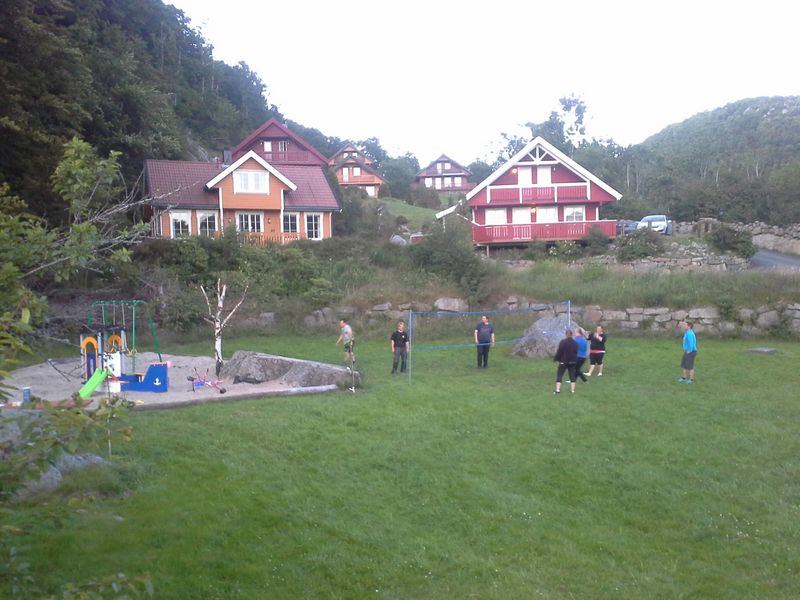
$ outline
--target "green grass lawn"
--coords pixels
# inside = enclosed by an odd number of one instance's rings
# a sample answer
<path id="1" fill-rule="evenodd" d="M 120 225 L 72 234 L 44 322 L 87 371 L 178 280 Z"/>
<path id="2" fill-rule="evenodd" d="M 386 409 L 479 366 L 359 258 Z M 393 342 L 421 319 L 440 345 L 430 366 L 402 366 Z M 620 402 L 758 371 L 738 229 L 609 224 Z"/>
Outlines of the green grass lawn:
<path id="1" fill-rule="evenodd" d="M 357 348 L 366 386 L 356 393 L 270 398 L 130 415 L 136 440 L 119 448 L 114 476 L 84 473 L 66 489 L 94 495 L 91 507 L 50 496 L 46 506 L 30 502 L 16 517 L 29 527 L 24 546 L 37 582 L 52 593 L 62 584 L 121 571 L 132 577 L 149 571 L 158 599 L 365 598 L 632 598 L 798 598 L 800 592 L 800 408 L 797 376 L 798 346 L 791 343 L 700 340 L 696 385 L 678 385 L 680 340 L 611 339 L 604 376 L 556 397 L 552 393 L 555 365 L 551 361 L 512 358 L 509 345 L 500 345 L 491 352 L 489 370 L 475 369 L 474 349 L 417 351 L 411 377 L 391 376 L 388 340 L 363 343 Z M 342 359 L 331 338 L 270 337 L 230 340 L 225 352 L 245 348 L 332 362 Z M 767 344 L 780 350 L 776 355 L 754 355 L 747 349 Z M 163 349 L 170 353 L 209 351 L 203 346 Z M 43 519 L 57 510 L 59 519 Z"/>

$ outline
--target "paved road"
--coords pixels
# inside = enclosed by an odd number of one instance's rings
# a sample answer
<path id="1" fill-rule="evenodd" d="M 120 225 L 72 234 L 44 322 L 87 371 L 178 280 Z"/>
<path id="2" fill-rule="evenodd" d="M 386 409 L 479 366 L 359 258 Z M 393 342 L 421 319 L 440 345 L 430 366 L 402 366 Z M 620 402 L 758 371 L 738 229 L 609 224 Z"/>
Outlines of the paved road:
<path id="1" fill-rule="evenodd" d="M 766 250 L 760 250 L 751 258 L 750 269 L 774 268 L 787 269 L 795 269 L 800 270 L 800 256 L 780 253 Z"/>

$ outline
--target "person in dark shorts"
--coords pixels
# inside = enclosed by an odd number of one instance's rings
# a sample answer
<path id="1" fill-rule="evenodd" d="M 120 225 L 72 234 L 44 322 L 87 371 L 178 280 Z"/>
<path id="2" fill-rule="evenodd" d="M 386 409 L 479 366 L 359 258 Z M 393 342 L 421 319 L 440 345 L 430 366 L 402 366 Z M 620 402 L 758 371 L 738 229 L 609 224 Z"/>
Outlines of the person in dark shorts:
<path id="1" fill-rule="evenodd" d="M 697 344 L 696 335 L 693 329 L 693 323 L 685 320 L 682 325 L 684 329 L 683 342 L 683 355 L 681 363 L 682 375 L 678 382 L 681 383 L 693 384 L 695 375 L 694 365 L 697 352 Z"/>
<path id="2" fill-rule="evenodd" d="M 487 315 L 483 315 L 479 324 L 474 328 L 474 341 L 477 348 L 477 364 L 478 368 L 488 368 L 489 349 L 495 345 L 495 331 L 489 320 Z"/>
<path id="3" fill-rule="evenodd" d="M 574 340 L 572 330 L 567 329 L 565 333 L 565 338 L 560 341 L 554 359 L 558 364 L 554 394 L 560 393 L 563 376 L 565 372 L 568 372 L 570 380 L 571 392 L 574 393 L 576 384 L 575 366 L 577 363 L 578 343 Z"/>
<path id="4" fill-rule="evenodd" d="M 590 335 L 588 339 L 590 347 L 589 353 L 590 367 L 585 376 L 592 376 L 596 366 L 598 370 L 597 376 L 600 377 L 603 373 L 603 362 L 606 349 L 607 334 L 605 334 L 602 326 L 598 325 L 595 331 Z"/>
<path id="5" fill-rule="evenodd" d="M 400 373 L 406 372 L 407 366 L 407 357 L 410 349 L 408 333 L 405 331 L 404 324 L 401 320 L 397 325 L 397 329 L 393 333 L 390 338 L 392 355 L 393 355 L 392 368 L 391 374 L 397 373 L 398 364 L 400 364 Z"/>
<path id="6" fill-rule="evenodd" d="M 335 344 L 343 343 L 345 362 L 349 364 L 348 368 L 354 367 L 355 363 L 354 346 L 354 334 L 351 326 L 347 322 L 345 318 L 340 318 L 339 325 L 341 331 L 340 335 Z"/>

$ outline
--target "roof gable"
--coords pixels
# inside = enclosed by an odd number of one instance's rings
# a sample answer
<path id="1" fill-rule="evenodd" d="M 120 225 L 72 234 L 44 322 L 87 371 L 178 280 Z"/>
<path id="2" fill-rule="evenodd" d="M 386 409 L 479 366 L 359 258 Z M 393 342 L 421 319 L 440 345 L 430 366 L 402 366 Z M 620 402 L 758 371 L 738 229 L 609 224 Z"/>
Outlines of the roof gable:
<path id="1" fill-rule="evenodd" d="M 310 153 L 320 160 L 323 164 L 327 164 L 327 159 L 317 150 L 307 142 L 278 121 L 277 119 L 271 118 L 247 136 L 233 149 L 232 154 L 234 156 L 248 149 L 256 141 L 260 138 L 276 138 L 283 137 L 291 139 L 297 145 Z"/>
<path id="2" fill-rule="evenodd" d="M 265 169 L 293 191 L 297 189 L 297 185 L 251 150 L 237 160 L 205 184 L 207 188 L 212 188 L 217 185 L 220 181 L 235 171 L 248 160 L 253 159 Z"/>
<path id="3" fill-rule="evenodd" d="M 534 164 L 553 164 L 558 163 L 562 164 L 588 181 L 597 185 L 617 200 L 623 195 L 601 180 L 541 137 L 537 136 L 519 151 L 474 188 L 466 196 L 466 200 L 470 200 L 478 193 L 493 183 L 510 169 L 521 162 L 530 162 Z"/>
<path id="4" fill-rule="evenodd" d="M 470 176 L 471 172 L 461 164 L 444 154 L 443 154 L 423 168 L 417 173 L 417 177 L 431 176 L 447 174 L 448 175 L 463 175 Z M 437 163 L 442 163 L 447 161 L 452 166 L 446 171 L 439 171 L 436 167 Z"/>

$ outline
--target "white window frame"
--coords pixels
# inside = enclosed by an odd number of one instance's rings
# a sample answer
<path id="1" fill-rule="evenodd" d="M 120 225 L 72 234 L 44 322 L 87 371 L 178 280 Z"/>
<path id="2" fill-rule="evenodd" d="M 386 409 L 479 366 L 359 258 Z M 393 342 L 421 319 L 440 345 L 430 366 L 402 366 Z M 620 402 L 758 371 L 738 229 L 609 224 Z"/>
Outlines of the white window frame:
<path id="1" fill-rule="evenodd" d="M 376 186 L 372 185 L 369 185 L 364 188 L 366 192 L 369 197 L 376 197 Z"/>
<path id="2" fill-rule="evenodd" d="M 444 177 L 443 187 L 446 189 L 452 187 L 452 177 L 447 176 L 449 177 Z"/>
<path id="3" fill-rule="evenodd" d="M 352 169 L 352 173 L 353 177 L 357 177 L 361 176 L 361 168 L 357 166 L 354 166 Z"/>
<path id="4" fill-rule="evenodd" d="M 263 143 L 264 150 L 267 154 L 272 152 L 272 141 L 270 140 L 265 140 Z"/>
<path id="5" fill-rule="evenodd" d="M 564 222 L 586 222 L 586 209 L 585 205 L 576 205 L 572 206 L 564 206 Z"/>
<path id="6" fill-rule="evenodd" d="M 197 231 L 198 235 L 202 236 L 213 237 L 219 229 L 218 225 L 217 212 L 215 211 L 197 211 Z M 204 220 L 209 218 L 213 218 L 214 228 L 211 232 L 203 232 L 202 224 Z"/>
<path id="7" fill-rule="evenodd" d="M 434 184 L 435 189 L 439 190 L 442 189 L 442 179 L 441 177 L 437 177 L 436 179 L 435 177 L 435 186 Z"/>
<path id="8" fill-rule="evenodd" d="M 450 170 L 451 168 L 451 163 L 449 162 L 445 162 L 444 165 L 444 170 Z"/>
<path id="9" fill-rule="evenodd" d="M 182 237 L 191 236 L 192 233 L 191 228 L 191 211 L 169 211 L 170 233 L 170 239 L 177 239 Z M 184 233 L 176 234 L 175 228 L 176 220 L 185 223 L 188 231 Z"/>
<path id="10" fill-rule="evenodd" d="M 283 216 L 282 229 L 283 233 L 299 233 L 299 213 L 295 212 L 285 212 Z M 288 221 L 290 226 L 288 229 L 286 226 Z M 292 222 L 293 221 L 294 228 L 291 228 Z"/>
<path id="11" fill-rule="evenodd" d="M 261 212 L 243 211 L 236 211 L 236 231 L 242 233 L 261 233 L 264 231 L 263 226 L 263 215 Z M 246 228 L 242 226 L 246 224 Z M 252 228 L 254 224 L 256 228 Z"/>
<path id="12" fill-rule="evenodd" d="M 270 190 L 269 181 L 270 177 L 268 171 L 239 169 L 233 173 L 233 181 L 234 193 L 239 194 L 269 194 Z"/>
<path id="13" fill-rule="evenodd" d="M 517 180 L 519 186 L 524 186 L 529 187 L 533 186 L 532 171 L 531 166 L 522 166 L 517 168 Z"/>
<path id="14" fill-rule="evenodd" d="M 349 181 L 349 167 L 343 167 L 342 170 L 342 180 L 345 182 Z"/>
<path id="15" fill-rule="evenodd" d="M 548 186 L 552 184 L 552 180 L 551 175 L 552 171 L 551 166 L 547 165 L 541 165 L 537 167 L 537 185 L 544 186 Z"/>
<path id="16" fill-rule="evenodd" d="M 289 150 L 289 144 L 288 140 L 280 140 L 277 142 L 278 152 L 284 153 L 287 153 Z"/>
<path id="17" fill-rule="evenodd" d="M 485 211 L 485 225 L 507 225 L 507 213 L 505 208 L 487 208 Z"/>
<path id="18" fill-rule="evenodd" d="M 454 182 L 454 186 L 460 188 L 462 185 L 462 177 L 460 176 L 455 176 L 453 179 Z"/>
<path id="19" fill-rule="evenodd" d="M 531 214 L 529 206 L 525 206 L 521 207 L 512 207 L 512 224 L 531 224 Z"/>
<path id="20" fill-rule="evenodd" d="M 425 187 L 427 188 L 431 188 L 433 185 L 433 178 L 430 177 L 426 177 L 425 180 Z"/>
<path id="21" fill-rule="evenodd" d="M 307 239 L 312 240 L 322 240 L 324 237 L 323 226 L 324 222 L 322 213 L 305 213 L 305 230 Z M 313 219 L 317 221 L 317 235 L 313 237 L 310 234 L 309 219 Z"/>

